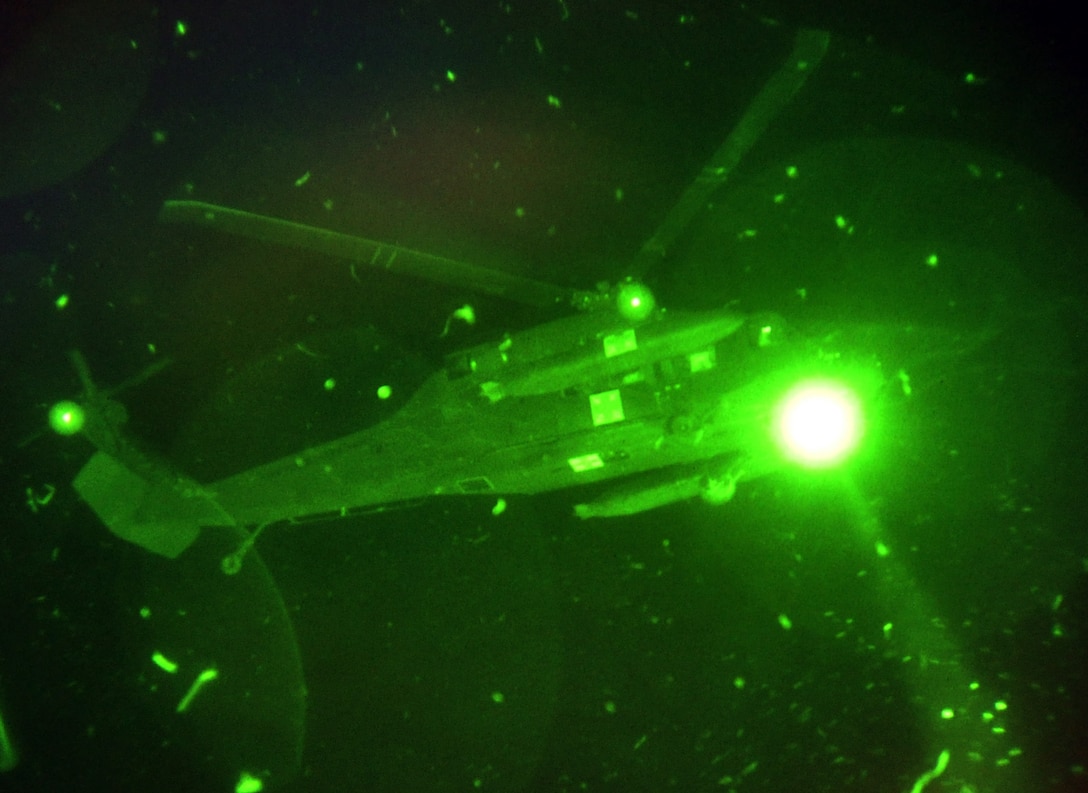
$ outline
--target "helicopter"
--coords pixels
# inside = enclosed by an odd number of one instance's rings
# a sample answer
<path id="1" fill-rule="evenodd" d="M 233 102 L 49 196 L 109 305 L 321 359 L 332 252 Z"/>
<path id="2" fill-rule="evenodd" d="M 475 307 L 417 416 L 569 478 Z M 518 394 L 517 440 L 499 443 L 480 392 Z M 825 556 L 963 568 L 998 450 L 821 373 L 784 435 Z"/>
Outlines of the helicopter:
<path id="1" fill-rule="evenodd" d="M 500 510 L 507 495 L 541 493 L 608 481 L 615 486 L 573 509 L 582 519 L 628 515 L 700 496 L 711 504 L 728 501 L 742 482 L 768 475 L 792 459 L 825 468 L 852 453 L 862 435 L 862 405 L 881 381 L 873 363 L 851 372 L 852 383 L 829 377 L 820 365 L 821 352 L 790 336 L 780 315 L 744 314 L 730 308 L 688 312 L 660 309 L 649 289 L 635 278 L 595 291 L 573 290 L 397 246 L 199 201 L 166 200 L 159 219 L 343 257 L 357 263 L 478 290 L 537 307 L 571 306 L 577 313 L 452 354 L 397 413 L 380 424 L 204 485 L 150 458 L 122 435 L 123 409 L 96 387 L 80 354 L 71 356 L 84 387 L 85 408 L 68 402 L 54 408 L 52 424 L 61 433 L 83 432 L 98 449 L 75 478 L 74 488 L 116 535 L 172 559 L 194 542 L 203 526 L 253 527 L 242 554 L 264 527 L 280 522 L 340 517 L 439 495 L 493 495 Z M 824 31 L 802 30 L 791 54 L 752 102 L 738 124 L 631 263 L 630 272 L 643 272 L 662 256 L 819 65 L 830 40 Z M 470 305 L 457 318 L 472 322 Z"/>
<path id="2" fill-rule="evenodd" d="M 115 535 L 171 559 L 194 543 L 203 526 L 242 529 L 245 539 L 223 567 L 235 569 L 261 532 L 270 525 L 329 519 L 412 504 L 433 496 L 472 496 L 493 498 L 495 514 L 505 508 L 505 497 L 576 489 L 587 498 L 572 505 L 575 516 L 586 519 L 631 515 L 698 497 L 712 504 L 728 502 L 741 485 L 789 467 L 830 469 L 851 458 L 878 421 L 865 413 L 882 389 L 910 397 L 909 373 L 886 371 L 874 350 L 860 350 L 839 332 L 802 334 L 790 329 L 779 312 L 740 311 L 731 305 L 688 311 L 661 308 L 641 277 L 672 251 L 697 217 L 705 214 L 736 167 L 819 67 L 831 38 L 825 31 L 801 30 L 784 62 L 762 87 L 725 140 L 628 264 L 626 280 L 594 290 L 570 289 L 396 245 L 198 200 L 166 200 L 159 221 L 323 254 L 361 265 L 473 290 L 534 307 L 575 313 L 452 353 L 397 412 L 379 423 L 210 481 L 200 482 L 142 451 L 121 432 L 124 409 L 94 385 L 85 361 L 73 354 L 87 409 L 69 402 L 54 408 L 52 424 L 59 433 L 82 432 L 98 449 L 74 479 L 74 488 Z M 988 331 L 947 346 L 955 355 L 989 342 L 994 335 Z M 895 329 L 901 338 L 923 344 L 913 325 Z M 473 322 L 472 307 L 467 305 L 446 322 Z M 835 218 L 839 233 L 853 234 L 849 220 Z M 388 386 L 374 396 L 388 398 Z"/>
<path id="3" fill-rule="evenodd" d="M 579 291 L 549 283 L 594 284 L 592 264 L 568 280 L 520 265 L 508 268 L 538 281 L 467 265 L 517 247 L 445 248 L 389 224 L 373 233 L 340 191 L 335 214 L 295 192 L 262 194 L 241 174 L 231 178 L 251 195 L 237 200 L 221 182 L 168 196 L 150 254 L 130 256 L 174 301 L 149 300 L 157 319 L 185 324 L 173 340 L 155 323 L 117 338 L 145 362 L 144 340 L 155 364 L 133 378 L 91 378 L 95 348 L 69 354 L 83 387 L 80 402 L 54 411 L 55 425 L 80 432 L 98 451 L 77 450 L 78 541 L 101 555 L 63 554 L 94 573 L 93 559 L 115 558 L 135 584 L 120 613 L 136 653 L 98 688 L 131 691 L 129 670 L 142 660 L 139 696 L 156 704 L 147 743 L 175 745 L 187 758 L 208 755 L 276 784 L 301 772 L 305 731 L 311 751 L 322 749 L 326 698 L 387 686 L 360 637 L 394 621 L 411 632 L 463 611 L 433 642 L 447 642 L 482 613 L 452 601 L 427 573 L 463 582 L 465 573 L 515 576 L 542 601 L 566 602 L 507 560 L 586 558 L 589 581 L 602 575 L 593 553 L 624 556 L 638 545 L 709 560 L 717 615 L 757 600 L 773 623 L 763 659 L 787 657 L 799 632 L 772 618 L 792 589 L 755 576 L 763 549 L 809 551 L 794 532 L 873 571 L 854 588 L 838 584 L 839 567 L 809 565 L 809 575 L 895 619 L 895 628 L 932 625 L 936 609 L 909 572 L 966 541 L 952 512 L 1017 489 L 1007 483 L 1056 420 L 1036 411 L 1061 339 L 1016 280 L 995 283 L 993 275 L 1031 262 L 1005 259 L 1003 232 L 1045 230 L 1036 196 L 1011 167 L 998 179 L 993 158 L 914 143 L 900 135 L 904 116 L 888 116 L 895 139 L 823 137 L 804 110 L 827 107 L 856 62 L 838 43 L 823 60 L 815 33 L 760 93 L 720 151 L 709 156 L 726 131 L 693 146 L 691 168 L 711 157 L 692 189 L 653 187 L 681 197 L 667 214 L 668 199 L 611 238 L 618 257 L 591 246 L 570 261 L 602 262 L 615 285 Z M 346 309 L 338 318 L 320 302 L 289 314 L 260 299 L 223 313 L 183 311 L 195 293 L 228 303 L 238 296 L 194 288 L 196 265 L 247 290 L 250 270 L 269 277 L 276 297 L 290 297 L 292 265 L 341 289 Z M 498 690 L 491 669 L 554 668 L 551 650 L 508 629 L 498 624 L 524 656 L 465 641 L 470 657 L 487 660 L 484 694 Z M 389 671 L 416 672 L 399 632 L 386 667 L 393 715 L 426 700 L 436 722 L 461 723 L 436 680 L 406 700 Z M 400 336 L 371 301 L 406 315 L 429 374 L 383 365 L 404 349 L 375 351 L 367 332 Z M 381 707 L 356 696 L 349 707 L 365 723 L 344 731 L 354 759 L 367 729 L 385 730 Z M 201 378 L 157 376 L 182 349 L 217 390 L 208 405 Z M 908 684 L 926 708 L 964 680 L 945 665 L 930 674 L 947 688 Z M 224 367 L 202 344 L 223 317 L 233 321 L 223 341 L 242 353 Z M 935 629 L 903 635 L 903 651 L 937 657 L 945 646 Z M 525 262 L 566 264 L 568 214 L 557 218 L 562 252 L 542 243 Z M 968 558 L 981 569 L 1008 547 L 980 532 Z M 321 657 L 358 659 L 344 687 L 331 687 Z M 480 744 L 522 745 L 490 738 L 519 726 L 488 711 Z M 256 310 L 283 324 L 273 348 L 250 320 Z M 627 572 L 609 599 L 628 604 L 644 582 Z M 906 543 L 930 529 L 931 556 L 906 557 Z M 424 623 L 388 607 L 414 591 Z M 473 667 L 437 655 L 452 677 L 473 678 Z M 532 309 L 498 318 L 488 310 L 503 299 Z M 323 638 L 352 631 L 347 657 Z M 493 590 L 477 574 L 472 596 L 493 602 Z M 544 678 L 530 686 L 544 701 L 556 696 Z M 414 291 L 413 276 L 453 287 Z M 171 412 L 181 401 L 184 427 L 170 433 Z M 999 332 L 1010 310 L 1029 323 Z M 525 619 L 533 631 L 553 633 L 549 619 Z M 264 355 L 254 357 L 247 335 L 259 332 Z M 623 637 L 633 668 L 648 663 Z M 797 676 L 789 663 L 779 685 L 786 692 Z M 330 610 L 325 592 L 352 595 Z M 1054 261 L 1039 244 L 1031 259 Z M 759 76 L 739 96 L 757 96 Z M 992 214 L 972 225 L 974 207 Z"/>

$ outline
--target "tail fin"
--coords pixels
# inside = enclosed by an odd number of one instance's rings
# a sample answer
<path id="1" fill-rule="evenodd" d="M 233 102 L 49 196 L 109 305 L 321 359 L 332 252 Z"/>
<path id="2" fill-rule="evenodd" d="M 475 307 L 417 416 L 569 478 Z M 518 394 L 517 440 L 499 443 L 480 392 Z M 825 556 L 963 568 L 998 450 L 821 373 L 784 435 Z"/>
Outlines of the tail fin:
<path id="1" fill-rule="evenodd" d="M 232 526 L 235 520 L 220 507 L 213 496 L 195 483 L 181 478 L 158 478 L 151 480 L 135 472 L 109 453 L 98 450 L 83 467 L 73 483 L 76 490 L 114 535 L 168 558 L 175 558 L 196 540 L 202 526 Z"/>

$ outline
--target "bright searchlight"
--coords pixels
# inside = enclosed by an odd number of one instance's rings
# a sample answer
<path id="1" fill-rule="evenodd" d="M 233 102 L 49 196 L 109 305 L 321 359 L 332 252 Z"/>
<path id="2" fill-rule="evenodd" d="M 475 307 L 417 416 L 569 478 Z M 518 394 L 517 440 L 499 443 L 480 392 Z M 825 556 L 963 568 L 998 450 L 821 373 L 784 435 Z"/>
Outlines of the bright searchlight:
<path id="1" fill-rule="evenodd" d="M 832 380 L 821 379 L 802 381 L 789 390 L 778 404 L 774 416 L 774 434 L 780 450 L 790 460 L 807 467 L 824 468 L 833 466 L 843 461 L 856 449 L 863 433 L 863 422 L 861 404 L 855 392 L 844 383 Z"/>

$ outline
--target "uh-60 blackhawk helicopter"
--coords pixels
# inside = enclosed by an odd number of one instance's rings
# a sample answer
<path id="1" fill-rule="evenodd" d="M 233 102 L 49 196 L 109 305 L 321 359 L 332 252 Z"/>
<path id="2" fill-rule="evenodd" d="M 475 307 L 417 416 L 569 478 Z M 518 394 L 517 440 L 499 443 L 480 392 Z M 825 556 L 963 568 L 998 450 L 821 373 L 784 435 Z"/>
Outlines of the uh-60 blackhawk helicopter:
<path id="1" fill-rule="evenodd" d="M 813 597 L 812 617 L 837 626 L 823 609 L 871 596 L 881 607 L 867 609 L 877 641 L 834 640 L 828 659 L 869 675 L 889 669 L 889 691 L 905 685 L 923 717 L 905 735 L 910 748 L 933 723 L 941 759 L 915 788 L 959 762 L 976 769 L 981 736 L 1002 741 L 988 720 L 960 717 L 983 702 L 945 626 L 960 610 L 942 611 L 913 579 L 910 570 L 951 552 L 945 574 L 960 582 L 962 559 L 980 567 L 1036 540 L 1025 529 L 1021 545 L 994 541 L 1027 519 L 1016 496 L 1057 427 L 1067 371 L 1051 307 L 1035 299 L 1029 276 L 1069 270 L 1083 258 L 1083 217 L 1039 177 L 970 146 L 931 137 L 968 115 L 948 112 L 972 86 L 931 93 L 915 79 L 886 80 L 872 49 L 804 30 L 694 180 L 648 236 L 637 238 L 617 285 L 579 291 L 413 249 L 297 222 L 299 217 L 195 194 L 164 203 L 160 216 L 175 241 L 244 239 L 247 258 L 295 247 L 366 278 L 367 267 L 451 286 L 458 306 L 466 289 L 533 307 L 545 321 L 465 345 L 422 374 L 374 365 L 355 311 L 327 334 L 352 338 L 340 347 L 284 333 L 277 353 L 245 367 L 176 435 L 149 448 L 132 437 L 121 402 L 129 387 L 155 375 L 166 359 L 113 388 L 96 384 L 82 354 L 71 354 L 84 394 L 52 409 L 54 428 L 81 433 L 96 449 L 76 476 L 73 487 L 111 533 L 134 545 L 108 548 L 143 583 L 116 608 L 128 632 L 113 685 L 157 719 L 146 743 L 189 761 L 249 770 L 276 784 L 299 775 L 308 713 L 319 723 L 311 771 L 334 756 L 358 774 L 362 753 L 388 754 L 413 771 L 448 751 L 460 772 L 501 766 L 506 754 L 537 775 L 536 742 L 567 728 L 551 729 L 563 667 L 557 602 L 579 603 L 581 580 L 558 597 L 545 574 L 510 563 L 530 556 L 540 535 L 564 537 L 545 520 L 566 508 L 595 528 L 612 516 L 644 515 L 656 547 L 676 525 L 654 526 L 654 511 L 679 502 L 701 552 L 703 530 L 728 521 L 775 532 L 720 532 L 721 551 L 756 549 L 749 536 L 800 562 L 789 534 L 830 504 L 843 509 L 813 521 L 813 543 L 849 551 L 840 567 L 826 569 L 833 598 Z M 745 639 L 747 614 L 770 614 L 809 589 L 782 586 L 774 573 L 737 584 L 767 589 L 706 647 L 711 665 L 686 688 L 698 702 L 705 679 L 740 674 L 718 662 L 725 650 L 754 667 L 822 634 L 804 629 L 784 645 L 760 628 Z M 464 495 L 510 519 L 522 507 L 545 531 L 506 532 L 420 510 L 388 521 L 368 514 Z M 264 529 L 357 515 L 358 533 L 293 531 L 266 538 Z M 736 721 L 713 727 L 727 746 L 755 711 L 775 714 L 737 688 Z M 564 692 L 592 707 L 627 666 Z M 507 679 L 536 700 L 494 716 Z M 792 695 L 800 678 L 788 663 L 760 689 Z M 650 663 L 625 630 L 614 635 L 632 668 Z M 707 589 L 715 624 L 732 609 L 730 590 Z M 751 560 L 733 555 L 706 568 L 726 581 Z M 888 552 L 918 536 L 924 552 L 904 563 Z M 748 763 L 762 745 L 740 742 L 723 763 Z M 644 613 L 606 587 L 599 596 L 643 621 Z M 964 622 L 986 612 L 986 595 L 965 601 Z M 985 501 L 988 530 L 959 518 Z M 150 753 L 139 761 L 158 777 L 173 767 Z M 1012 612 L 994 608 L 993 625 L 1012 631 Z M 834 108 L 853 112 L 842 124 L 819 126 Z M 300 647 L 316 672 L 310 700 Z M 570 652 L 572 679 L 591 651 Z M 701 567 L 678 573 L 703 591 Z M 443 738 L 464 729 L 477 735 L 462 745 Z M 95 569 L 85 592 L 109 586 Z M 399 790 L 417 776 L 386 774 Z M 959 597 L 987 575 L 946 591 Z M 808 565 L 808 581 L 825 579 L 819 565 Z M 436 338 L 446 311 L 434 311 L 432 334 Z M 824 471 L 811 479 L 791 472 L 808 467 Z M 827 483 L 831 499 L 806 497 Z M 633 774 L 651 767 L 635 752 Z M 992 592 L 1014 579 L 994 575 Z M 391 279 L 373 275 L 382 296 Z M 466 569 L 502 576 L 464 578 Z M 570 627 L 586 625 L 577 606 Z M 296 393 L 290 375 L 305 370 Z"/>
<path id="2" fill-rule="evenodd" d="M 909 395 L 908 374 L 885 371 L 873 354 L 845 355 L 827 337 L 788 333 L 779 314 L 742 313 L 731 307 L 691 312 L 663 309 L 635 277 L 607 290 L 575 291 L 413 250 L 223 206 L 181 199 L 164 203 L 161 220 L 318 252 L 543 307 L 570 306 L 576 313 L 452 354 L 397 413 L 376 425 L 213 481 L 198 481 L 143 454 L 122 435 L 111 413 L 124 412 L 93 384 L 83 359 L 73 356 L 85 388 L 85 422 L 78 404 L 65 403 L 54 410 L 54 426 L 69 432 L 80 426 L 98 450 L 75 478 L 75 488 L 114 534 L 172 559 L 192 544 L 204 526 L 246 528 L 248 539 L 226 565 L 237 565 L 262 528 L 276 523 L 349 515 L 433 496 L 490 495 L 501 505 L 503 496 L 549 492 L 606 482 L 572 507 L 583 518 L 628 515 L 698 496 L 715 503 L 730 500 L 738 485 L 796 463 L 828 467 L 851 455 L 869 424 L 861 409 L 885 383 Z M 801 31 L 787 60 L 758 93 L 736 126 L 634 258 L 628 271 L 638 277 L 664 256 L 822 62 L 830 38 L 822 31 Z"/>

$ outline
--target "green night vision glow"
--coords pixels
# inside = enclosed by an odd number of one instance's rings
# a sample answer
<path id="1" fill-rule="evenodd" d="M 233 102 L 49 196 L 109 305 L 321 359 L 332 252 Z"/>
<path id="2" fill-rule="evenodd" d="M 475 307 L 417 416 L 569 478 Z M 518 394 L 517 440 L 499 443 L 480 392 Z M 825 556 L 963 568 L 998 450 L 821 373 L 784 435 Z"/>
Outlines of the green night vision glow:
<path id="1" fill-rule="evenodd" d="M 69 401 L 62 401 L 53 405 L 49 412 L 49 422 L 52 429 L 60 435 L 74 435 L 82 429 L 85 421 L 85 414 L 83 408 L 75 402 Z"/>
<path id="2" fill-rule="evenodd" d="M 642 284 L 632 281 L 621 286 L 617 293 L 616 300 L 617 309 L 624 318 L 632 322 L 638 322 L 647 318 L 654 310 L 656 302 L 651 290 Z"/>
<path id="3" fill-rule="evenodd" d="M 808 379 L 797 384 L 787 392 L 779 403 L 774 414 L 774 433 L 779 448 L 789 460 L 809 468 L 827 468 L 841 463 L 857 448 L 863 433 L 862 408 L 857 394 L 843 382 L 827 379 Z"/>
<path id="4" fill-rule="evenodd" d="M 11 738 L 8 733 L 6 725 L 4 721 L 2 713 L 0 713 L 0 772 L 7 772 L 13 770 L 19 763 L 19 757 Z"/>

